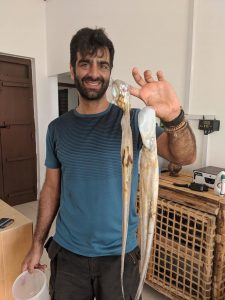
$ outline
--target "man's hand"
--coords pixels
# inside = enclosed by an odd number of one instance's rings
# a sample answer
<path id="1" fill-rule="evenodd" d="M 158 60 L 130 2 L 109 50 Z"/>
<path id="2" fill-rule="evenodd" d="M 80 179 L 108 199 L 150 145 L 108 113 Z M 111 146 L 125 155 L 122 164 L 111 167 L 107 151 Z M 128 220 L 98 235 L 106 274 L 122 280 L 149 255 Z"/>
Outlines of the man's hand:
<path id="1" fill-rule="evenodd" d="M 46 168 L 46 176 L 44 184 L 40 195 L 38 211 L 37 222 L 35 230 L 34 235 L 33 243 L 31 248 L 24 260 L 22 264 L 22 269 L 23 271 L 27 270 L 32 273 L 35 268 L 37 268 L 44 271 L 47 266 L 40 264 L 40 259 L 43 253 L 44 243 L 47 237 L 52 223 L 57 213 L 59 205 L 60 197 L 60 187 L 61 173 L 60 169 L 52 169 Z"/>
<path id="2" fill-rule="evenodd" d="M 24 260 L 22 264 L 22 271 L 26 271 L 27 269 L 31 274 L 34 270 L 35 269 L 39 269 L 44 272 L 47 266 L 45 265 L 40 264 L 40 259 L 43 253 L 43 246 L 39 244 L 33 244 L 30 250 Z"/>
<path id="3" fill-rule="evenodd" d="M 170 83 L 165 80 L 162 71 L 157 71 L 157 76 L 158 80 L 153 80 L 152 74 L 150 70 L 146 70 L 144 73 L 144 79 L 140 74 L 137 68 L 133 68 L 132 74 L 136 82 L 141 88 L 130 87 L 130 94 L 143 100 L 147 106 L 151 106 L 155 109 L 157 117 L 164 121 L 168 122 L 176 118 L 180 113 L 180 103 L 178 98 L 173 88 Z"/>

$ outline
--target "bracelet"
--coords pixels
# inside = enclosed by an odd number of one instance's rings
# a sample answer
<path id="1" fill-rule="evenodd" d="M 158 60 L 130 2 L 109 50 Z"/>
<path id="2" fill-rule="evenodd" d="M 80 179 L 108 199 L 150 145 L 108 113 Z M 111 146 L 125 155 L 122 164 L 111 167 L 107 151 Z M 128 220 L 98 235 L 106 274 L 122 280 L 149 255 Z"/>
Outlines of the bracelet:
<path id="1" fill-rule="evenodd" d="M 169 128 L 165 127 L 165 131 L 169 133 L 173 133 L 185 128 L 188 126 L 188 121 L 186 121 L 185 119 L 176 126 L 171 127 Z"/>
<path id="2" fill-rule="evenodd" d="M 162 120 L 161 121 L 166 128 L 177 127 L 183 120 L 184 122 L 184 111 L 181 107 L 181 111 L 180 113 L 176 118 L 172 120 L 167 122 Z"/>

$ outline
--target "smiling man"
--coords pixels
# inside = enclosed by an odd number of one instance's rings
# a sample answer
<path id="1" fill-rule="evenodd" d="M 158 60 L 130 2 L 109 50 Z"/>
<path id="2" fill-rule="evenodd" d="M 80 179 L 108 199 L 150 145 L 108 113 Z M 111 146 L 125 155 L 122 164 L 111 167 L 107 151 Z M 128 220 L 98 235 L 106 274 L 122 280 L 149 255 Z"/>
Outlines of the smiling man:
<path id="1" fill-rule="evenodd" d="M 53 300 L 94 300 L 122 300 L 120 273 L 122 233 L 122 181 L 120 152 L 121 140 L 121 120 L 123 113 L 120 108 L 108 102 L 106 95 L 114 58 L 114 48 L 112 42 L 106 35 L 103 29 L 83 28 L 76 33 L 70 43 L 71 74 L 79 93 L 79 106 L 51 122 L 48 128 L 46 143 L 46 177 L 40 197 L 37 224 L 35 230 L 32 248 L 26 257 L 23 264 L 23 270 L 28 269 L 31 273 L 34 268 L 45 269 L 40 263 L 45 241 L 52 223 L 57 213 L 56 232 L 52 240 L 48 241 L 46 246 L 51 262 L 50 295 Z M 158 154 L 170 161 L 181 165 L 191 163 L 195 158 L 195 139 L 180 107 L 180 103 L 173 88 L 164 78 L 162 72 L 157 73 L 158 81 L 154 80 L 149 70 L 144 72 L 144 79 L 140 74 L 138 70 L 134 67 L 133 76 L 140 88 L 130 88 L 130 93 L 155 108 L 157 115 L 165 124 L 165 131 L 156 126 Z M 130 213 L 125 262 L 124 283 L 125 299 L 134 299 L 139 281 L 139 250 L 136 237 L 138 222 L 138 217 L 136 213 L 136 196 L 138 180 L 138 158 L 142 143 L 137 121 L 138 109 L 131 109 L 131 125 L 133 137 L 133 171 Z"/>
<path id="2" fill-rule="evenodd" d="M 71 65 L 71 76 L 73 79 L 81 97 L 83 101 L 96 100 L 100 100 L 105 94 L 109 84 L 110 74 L 111 71 L 109 50 L 106 48 L 104 49 L 98 49 L 94 56 L 89 54 L 86 55 L 85 58 L 81 56 L 80 52 L 77 53 L 76 69 L 76 73 L 74 75 L 74 69 Z M 92 75 L 90 77 L 90 71 Z"/>

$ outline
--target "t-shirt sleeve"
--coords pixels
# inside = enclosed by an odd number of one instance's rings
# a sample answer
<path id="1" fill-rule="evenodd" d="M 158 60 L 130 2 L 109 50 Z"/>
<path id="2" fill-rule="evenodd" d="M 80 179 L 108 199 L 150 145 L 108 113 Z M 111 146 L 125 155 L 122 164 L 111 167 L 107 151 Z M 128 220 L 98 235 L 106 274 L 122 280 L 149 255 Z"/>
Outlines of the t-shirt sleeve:
<path id="1" fill-rule="evenodd" d="M 48 127 L 46 138 L 46 153 L 45 166 L 48 168 L 56 169 L 61 167 L 61 165 L 58 159 L 57 155 L 56 146 L 56 142 L 53 128 L 50 126 L 51 124 Z"/>

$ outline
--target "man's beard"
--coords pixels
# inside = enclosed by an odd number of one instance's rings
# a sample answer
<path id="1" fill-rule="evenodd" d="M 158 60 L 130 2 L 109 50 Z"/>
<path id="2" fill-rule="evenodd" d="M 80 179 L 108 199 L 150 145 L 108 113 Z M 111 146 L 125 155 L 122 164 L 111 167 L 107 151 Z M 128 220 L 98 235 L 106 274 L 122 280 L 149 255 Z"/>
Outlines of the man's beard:
<path id="1" fill-rule="evenodd" d="M 91 100 L 89 101 L 95 100 L 99 100 L 103 97 L 106 92 L 107 88 L 108 88 L 110 79 L 109 78 L 106 82 L 103 77 L 98 77 L 94 79 L 90 76 L 85 76 L 81 79 L 76 76 L 74 81 L 75 85 L 75 86 L 82 97 L 86 100 Z M 101 85 L 100 89 L 96 90 L 95 89 L 87 88 L 84 85 L 85 81 L 89 81 L 88 80 L 95 82 L 95 81 L 101 83 Z"/>

